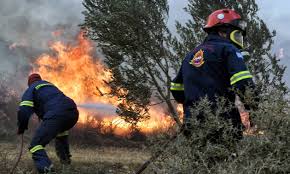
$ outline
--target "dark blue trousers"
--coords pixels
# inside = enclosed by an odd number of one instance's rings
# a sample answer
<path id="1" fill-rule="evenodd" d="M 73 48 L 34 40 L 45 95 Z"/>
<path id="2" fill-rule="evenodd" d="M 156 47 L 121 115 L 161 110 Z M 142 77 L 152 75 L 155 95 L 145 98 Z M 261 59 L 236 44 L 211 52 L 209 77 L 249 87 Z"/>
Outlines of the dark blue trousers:
<path id="1" fill-rule="evenodd" d="M 55 142 L 55 146 L 57 154 L 61 161 L 62 162 L 70 163 L 70 156 L 68 140 L 68 130 L 72 128 L 77 122 L 79 113 L 77 109 L 72 109 L 59 114 L 59 115 L 54 116 L 47 119 L 43 119 L 41 124 L 37 130 L 33 138 L 29 149 L 32 154 L 33 159 L 36 167 L 39 173 L 44 173 L 46 169 L 50 167 L 52 164 L 45 151 L 44 148 L 52 139 L 56 138 Z"/>

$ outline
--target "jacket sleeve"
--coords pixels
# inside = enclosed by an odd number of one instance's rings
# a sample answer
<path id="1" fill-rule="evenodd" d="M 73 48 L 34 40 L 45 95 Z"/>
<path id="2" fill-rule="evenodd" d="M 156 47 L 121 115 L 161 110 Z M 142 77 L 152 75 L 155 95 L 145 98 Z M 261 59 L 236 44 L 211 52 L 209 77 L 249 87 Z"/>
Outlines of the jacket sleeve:
<path id="1" fill-rule="evenodd" d="M 184 90 L 183 80 L 182 73 L 182 69 L 181 67 L 176 77 L 171 81 L 170 90 L 172 94 L 172 95 L 177 102 L 180 103 L 184 103 L 185 99 Z"/>
<path id="2" fill-rule="evenodd" d="M 33 89 L 29 88 L 25 91 L 25 92 L 22 97 L 22 99 L 19 106 L 17 118 L 18 120 L 18 128 L 22 130 L 28 129 L 28 125 L 29 119 L 34 112 L 33 106 L 34 108 L 33 95 Z"/>
<path id="3" fill-rule="evenodd" d="M 239 96 L 247 109 L 254 108 L 256 108 L 259 100 L 257 91 L 256 91 L 254 82 L 253 81 L 252 77 L 253 77 L 245 64 L 245 63 L 243 59 L 243 54 L 237 49 L 232 47 L 228 47 L 226 51 L 227 63 L 228 72 L 230 77 L 230 83 L 233 88 Z M 248 87 L 251 90 L 255 93 L 255 97 L 253 99 L 256 101 L 251 103 L 246 102 L 245 97 L 245 93 Z"/>

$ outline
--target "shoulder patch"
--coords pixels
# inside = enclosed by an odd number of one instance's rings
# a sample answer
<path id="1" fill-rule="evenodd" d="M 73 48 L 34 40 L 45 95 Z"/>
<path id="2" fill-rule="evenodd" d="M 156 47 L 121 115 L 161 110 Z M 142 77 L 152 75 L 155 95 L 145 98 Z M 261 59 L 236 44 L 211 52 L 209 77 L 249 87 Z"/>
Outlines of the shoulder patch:
<path id="1" fill-rule="evenodd" d="M 241 52 L 236 52 L 237 57 L 241 59 L 243 59 L 243 56 Z"/>
<path id="2" fill-rule="evenodd" d="M 195 54 L 190 62 L 190 64 L 196 67 L 201 67 L 204 63 L 204 51 L 201 49 L 196 53 Z"/>

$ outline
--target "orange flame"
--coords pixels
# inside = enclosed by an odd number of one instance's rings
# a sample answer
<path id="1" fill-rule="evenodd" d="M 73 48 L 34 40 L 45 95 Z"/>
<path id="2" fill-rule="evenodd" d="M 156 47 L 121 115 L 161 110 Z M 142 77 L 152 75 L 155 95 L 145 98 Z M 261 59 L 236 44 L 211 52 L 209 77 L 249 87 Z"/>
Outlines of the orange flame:
<path id="1" fill-rule="evenodd" d="M 97 58 L 93 57 L 93 44 L 83 36 L 83 33 L 80 33 L 77 38 L 77 44 L 65 44 L 61 42 L 53 42 L 50 47 L 53 53 L 54 54 L 44 54 L 38 57 L 35 62 L 36 65 L 33 71 L 41 74 L 44 79 L 51 82 L 61 89 L 65 94 L 74 99 L 77 104 L 88 103 L 101 103 L 116 106 L 121 102 L 115 96 L 104 95 L 110 93 L 111 89 L 107 84 L 112 78 L 112 74 L 110 70 L 104 66 L 102 62 Z M 138 123 L 138 126 L 143 133 L 150 133 L 155 131 L 164 130 L 172 126 L 173 122 L 170 118 L 161 108 L 156 107 L 150 109 L 150 119 L 143 122 Z M 114 126 L 115 130 L 115 134 L 122 135 L 127 134 L 130 130 L 130 125 L 120 118 L 116 116 L 112 116 L 110 117 L 103 117 L 102 120 L 105 126 Z M 91 113 L 79 107 L 80 114 L 80 118 L 79 122 L 84 123 L 91 117 Z M 99 115 L 102 113 L 94 113 Z"/>

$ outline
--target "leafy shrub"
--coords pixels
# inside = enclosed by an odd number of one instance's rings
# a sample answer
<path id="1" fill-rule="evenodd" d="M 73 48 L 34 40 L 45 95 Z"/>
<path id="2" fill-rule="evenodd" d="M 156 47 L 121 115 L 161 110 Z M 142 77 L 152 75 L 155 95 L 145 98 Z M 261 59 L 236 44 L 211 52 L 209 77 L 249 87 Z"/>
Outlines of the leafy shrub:
<path id="1" fill-rule="evenodd" d="M 209 173 L 231 173 L 235 174 L 240 173 L 290 173 L 290 121 L 288 101 L 278 96 L 283 96 L 276 91 L 271 91 L 266 95 L 264 95 L 260 101 L 258 110 L 250 110 L 252 121 L 257 129 L 250 134 L 244 135 L 243 139 L 236 142 L 231 134 L 234 130 L 230 124 L 219 117 L 220 113 L 229 110 L 233 105 L 226 106 L 224 101 L 220 99 L 218 107 L 214 113 L 210 108 L 210 103 L 205 100 L 202 101 L 192 109 L 193 118 L 201 112 L 205 115 L 205 122 L 201 123 L 195 119 L 191 119 L 192 129 L 192 134 L 189 138 L 185 138 L 181 133 L 171 142 L 166 149 L 162 145 L 168 141 L 168 135 L 161 141 L 156 142 L 152 149 L 154 154 L 162 151 L 162 155 L 147 169 L 148 173 Z M 222 136 L 218 143 L 210 141 L 208 137 L 216 130 L 223 130 Z"/>

